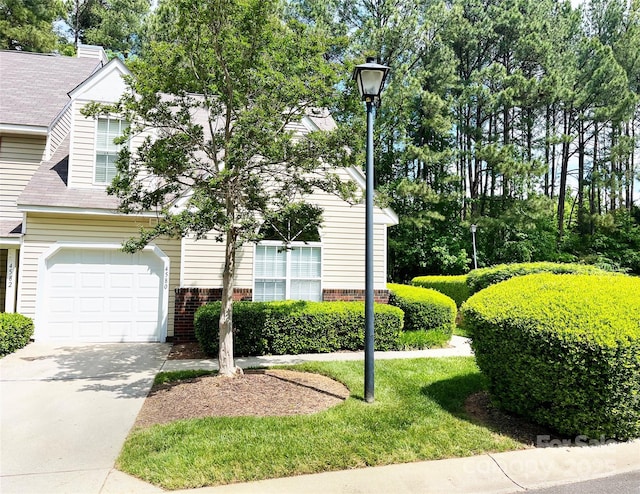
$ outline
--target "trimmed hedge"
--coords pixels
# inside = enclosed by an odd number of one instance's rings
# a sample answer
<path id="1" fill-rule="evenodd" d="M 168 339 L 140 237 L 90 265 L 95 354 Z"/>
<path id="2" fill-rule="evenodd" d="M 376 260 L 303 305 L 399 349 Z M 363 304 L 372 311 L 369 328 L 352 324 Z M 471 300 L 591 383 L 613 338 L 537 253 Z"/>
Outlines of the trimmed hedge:
<path id="1" fill-rule="evenodd" d="M 447 276 L 437 276 L 419 276 L 412 279 L 411 284 L 418 287 L 433 289 L 453 299 L 458 307 L 469 298 L 470 292 L 467 283 L 467 275 Z"/>
<path id="2" fill-rule="evenodd" d="M 640 436 L 640 278 L 624 276 L 536 274 L 515 278 L 490 287 L 471 297 L 462 307 L 463 323 L 473 334 L 472 344 L 479 367 L 489 380 L 489 389 L 493 399 L 501 407 L 549 426 L 564 434 L 625 439 Z"/>
<path id="3" fill-rule="evenodd" d="M 400 339 L 402 347 L 408 349 L 420 349 L 435 346 L 440 346 L 449 340 L 454 329 L 457 312 L 456 304 L 451 298 L 435 290 L 412 286 L 397 284 L 386 284 L 390 292 L 389 304 L 400 308 L 404 313 L 404 331 Z"/>
<path id="4" fill-rule="evenodd" d="M 609 272 L 595 266 L 589 265 L 566 263 L 538 262 L 533 263 L 523 263 L 503 264 L 486 268 L 475 269 L 468 273 L 466 281 L 471 295 L 489 286 L 517 276 L 539 273 L 570 274 L 604 274 Z"/>
<path id="5" fill-rule="evenodd" d="M 404 313 L 404 331 L 422 330 L 429 331 L 439 331 L 451 335 L 454 328 L 457 311 L 455 302 L 449 297 L 435 290 L 399 284 L 387 284 L 390 294 L 389 304 L 399 307 Z"/>
<path id="6" fill-rule="evenodd" d="M 32 319 L 17 313 L 0 313 L 0 357 L 9 354 L 27 345 L 34 331 L 34 327 Z"/>
<path id="7" fill-rule="evenodd" d="M 282 302 L 234 302 L 233 307 L 234 354 L 238 356 L 276 354 L 322 353 L 343 350 L 360 350 L 364 348 L 364 303 L 354 302 L 328 302 L 284 301 Z M 398 348 L 398 340 L 403 324 L 403 314 L 399 308 L 377 303 L 374 309 L 375 350 L 393 350 Z M 218 328 L 221 306 L 221 302 L 213 302 L 200 307 L 196 312 L 194 320 L 195 333 L 201 347 L 208 355 L 217 356 L 218 350 Z"/>

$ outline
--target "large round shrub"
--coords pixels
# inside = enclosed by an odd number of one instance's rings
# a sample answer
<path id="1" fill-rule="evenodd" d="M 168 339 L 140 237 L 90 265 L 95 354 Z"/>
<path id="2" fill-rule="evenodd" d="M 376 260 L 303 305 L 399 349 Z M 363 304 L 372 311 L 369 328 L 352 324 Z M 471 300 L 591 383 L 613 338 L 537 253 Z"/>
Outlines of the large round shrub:
<path id="1" fill-rule="evenodd" d="M 341 350 L 360 350 L 364 348 L 364 304 L 357 302 L 328 302 L 285 301 L 281 302 L 234 302 L 233 311 L 234 354 L 240 356 L 274 354 L 292 354 L 329 352 Z M 395 350 L 398 346 L 398 340 L 403 324 L 403 313 L 399 308 L 375 303 L 374 312 L 375 350 Z M 218 352 L 218 326 L 221 306 L 220 302 L 213 302 L 200 307 L 196 312 L 194 320 L 195 334 L 201 347 L 208 355 L 216 356 Z"/>
<path id="2" fill-rule="evenodd" d="M 485 268 L 481 268 L 473 270 L 467 274 L 466 281 L 471 295 L 489 286 L 514 277 L 538 273 L 571 274 L 604 274 L 608 272 L 595 266 L 571 263 L 535 262 L 531 263 L 523 263 L 503 264 Z"/>
<path id="3" fill-rule="evenodd" d="M 467 275 L 445 276 L 432 275 L 428 276 L 422 276 L 414 277 L 411 281 L 411 285 L 435 290 L 453 299 L 458 307 L 468 299 L 470 295 L 469 289 L 467 285 Z"/>
<path id="4" fill-rule="evenodd" d="M 464 325 L 473 335 L 472 343 L 480 369 L 488 377 L 490 394 L 497 404 L 506 409 L 552 427 L 562 434 L 625 439 L 631 437 L 640 437 L 640 279 L 626 276 L 536 274 L 511 279 L 483 290 L 470 298 L 462 307 Z"/>
<path id="5" fill-rule="evenodd" d="M 9 354 L 27 345 L 34 331 L 33 319 L 17 313 L 0 313 L 0 357 Z"/>

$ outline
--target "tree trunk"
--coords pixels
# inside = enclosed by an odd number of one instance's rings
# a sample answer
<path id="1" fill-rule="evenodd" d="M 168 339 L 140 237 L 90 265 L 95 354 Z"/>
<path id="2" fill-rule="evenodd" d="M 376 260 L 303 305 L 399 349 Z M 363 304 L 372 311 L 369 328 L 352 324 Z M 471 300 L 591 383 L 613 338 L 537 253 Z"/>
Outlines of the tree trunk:
<path id="1" fill-rule="evenodd" d="M 76 0 L 75 4 L 74 23 L 74 46 L 76 50 L 78 49 L 79 39 L 79 29 L 80 1 Z"/>
<path id="2" fill-rule="evenodd" d="M 556 145 L 555 141 L 556 123 L 556 117 L 555 104 L 552 108 L 552 131 L 554 134 L 554 142 L 552 146 L 551 153 L 551 176 L 550 193 L 549 197 L 552 199 L 554 198 L 556 185 Z"/>
<path id="3" fill-rule="evenodd" d="M 564 234 L 564 220 L 565 204 L 567 181 L 569 154 L 569 143 L 565 137 L 562 144 L 561 172 L 560 177 L 560 184 L 558 194 L 558 238 L 561 239 Z M 564 136 L 567 136 L 571 128 L 570 121 L 570 116 L 565 111 L 564 120 Z"/>
<path id="4" fill-rule="evenodd" d="M 635 156 L 634 147 L 631 153 L 630 160 L 630 182 L 629 189 L 630 187 L 629 200 L 629 209 L 631 210 L 633 207 L 635 199 L 634 197 L 635 193 L 635 179 L 636 173 L 635 160 Z M 632 116 L 631 125 L 631 134 L 632 142 L 635 143 L 636 141 L 636 135 L 634 121 Z"/>
<path id="5" fill-rule="evenodd" d="M 595 123 L 594 134 L 593 153 L 591 179 L 590 181 L 589 204 L 590 218 L 589 223 L 590 227 L 589 232 L 592 236 L 594 233 L 594 218 L 597 212 L 596 199 L 596 187 L 599 188 L 599 177 L 598 154 L 598 137 L 599 130 L 597 121 Z"/>
<path id="6" fill-rule="evenodd" d="M 581 117 L 578 123 L 578 179 L 577 202 L 578 207 L 577 218 L 578 230 L 581 235 L 585 232 L 585 219 L 584 198 L 585 176 L 585 134 L 584 121 Z M 572 208 L 572 215 L 573 213 L 573 206 Z"/>
<path id="7" fill-rule="evenodd" d="M 549 145 L 550 137 L 550 108 L 548 105 L 546 110 L 545 125 L 545 161 L 546 169 L 544 177 L 544 193 L 546 197 L 550 197 L 550 143 Z"/>
<path id="8" fill-rule="evenodd" d="M 226 241 L 226 248 L 225 263 L 223 273 L 223 281 L 221 307 L 221 311 L 219 323 L 219 374 L 225 376 L 230 377 L 236 375 L 238 369 L 235 367 L 233 351 L 233 298 L 235 265 L 236 243 L 235 233 L 233 225 L 227 230 Z"/>

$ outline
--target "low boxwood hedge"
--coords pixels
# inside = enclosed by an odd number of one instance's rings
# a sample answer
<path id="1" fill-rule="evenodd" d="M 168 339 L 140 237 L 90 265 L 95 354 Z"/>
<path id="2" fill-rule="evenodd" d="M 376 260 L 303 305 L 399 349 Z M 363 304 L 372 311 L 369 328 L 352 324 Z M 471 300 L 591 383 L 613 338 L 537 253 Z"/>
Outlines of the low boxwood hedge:
<path id="1" fill-rule="evenodd" d="M 472 344 L 479 367 L 488 378 L 490 392 L 497 405 L 551 427 L 563 434 L 624 439 L 640 436 L 640 279 L 628 276 L 535 274 L 512 279 L 490 287 L 471 297 L 462 307 L 463 323 L 473 334 Z"/>
<path id="2" fill-rule="evenodd" d="M 390 291 L 389 304 L 399 307 L 404 313 L 404 330 L 400 340 L 403 349 L 419 349 L 442 345 L 449 340 L 454 329 L 457 312 L 456 304 L 451 298 L 435 290 L 412 286 L 396 284 L 388 284 L 387 287 Z"/>
<path id="3" fill-rule="evenodd" d="M 604 274 L 609 272 L 595 266 L 571 263 L 536 262 L 532 263 L 523 263 L 503 264 L 485 268 L 481 268 L 473 270 L 466 275 L 466 280 L 470 295 L 473 294 L 489 286 L 514 277 L 538 273 L 571 274 Z"/>
<path id="4" fill-rule="evenodd" d="M 32 319 L 17 313 L 0 313 L 0 357 L 9 354 L 27 345 L 34 331 L 34 327 Z"/>
<path id="5" fill-rule="evenodd" d="M 235 302 L 233 306 L 234 352 L 237 356 L 251 355 L 317 353 L 345 350 L 360 350 L 364 348 L 364 304 L 356 302 L 328 302 L 284 301 L 282 302 Z M 374 309 L 375 350 L 392 350 L 398 348 L 398 340 L 403 324 L 403 313 L 399 308 L 377 303 Z M 217 356 L 218 350 L 218 326 L 221 305 L 218 301 L 201 306 L 196 312 L 194 322 L 196 337 L 201 347 L 208 355 Z"/>
<path id="6" fill-rule="evenodd" d="M 469 298 L 470 294 L 467 284 L 467 275 L 445 276 L 420 276 L 416 277 L 411 280 L 412 285 L 435 290 L 453 299 L 458 307 Z"/>

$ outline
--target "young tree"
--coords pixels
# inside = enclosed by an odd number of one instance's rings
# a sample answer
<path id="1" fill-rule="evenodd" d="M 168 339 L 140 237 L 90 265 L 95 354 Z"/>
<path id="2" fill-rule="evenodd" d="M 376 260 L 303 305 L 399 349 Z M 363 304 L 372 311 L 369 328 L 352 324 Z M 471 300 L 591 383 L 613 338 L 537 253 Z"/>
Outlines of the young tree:
<path id="1" fill-rule="evenodd" d="M 324 57 L 325 45 L 311 29 L 295 21 L 283 22 L 278 0 L 167 0 L 155 11 L 140 59 L 132 64 L 134 76 L 129 81 L 131 91 L 114 107 L 92 106 L 87 113 L 95 115 L 107 112 L 123 115 L 130 123 L 129 135 L 151 128 L 155 137 L 149 137 L 133 152 L 123 151 L 118 162 L 118 174 L 108 192 L 119 196 L 122 211 L 129 213 L 158 210 L 159 224 L 126 243 L 125 248 L 135 252 L 157 236 L 214 235 L 226 245 L 219 337 L 220 374 L 230 376 L 236 372 L 233 359 L 232 310 L 236 252 L 243 243 L 256 239 L 262 223 L 283 224 L 283 212 L 295 212 L 297 222 L 317 227 L 321 220 L 319 208 L 305 204 L 304 198 L 318 188 L 347 196 L 351 190 L 331 170 L 333 164 L 349 164 L 352 159 L 339 132 L 315 132 L 305 135 L 294 134 L 288 125 L 325 107 L 334 90 L 335 73 Z M 178 198 L 182 204 L 179 209 L 174 207 Z"/>

